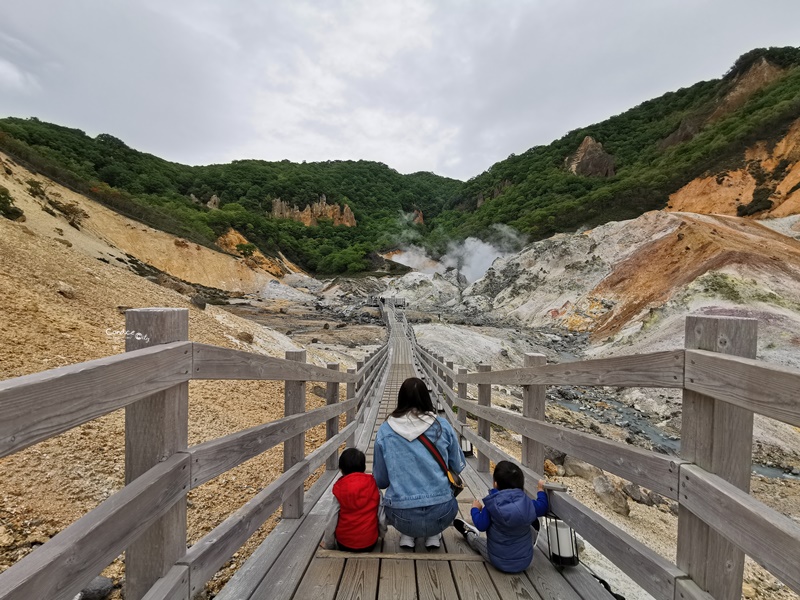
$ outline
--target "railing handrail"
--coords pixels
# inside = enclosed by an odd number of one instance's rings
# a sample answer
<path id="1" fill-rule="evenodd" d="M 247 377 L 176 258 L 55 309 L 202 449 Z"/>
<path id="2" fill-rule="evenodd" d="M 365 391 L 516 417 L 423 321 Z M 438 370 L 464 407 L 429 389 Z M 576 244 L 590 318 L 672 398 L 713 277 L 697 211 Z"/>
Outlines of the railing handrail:
<path id="1" fill-rule="evenodd" d="M 177 467 L 161 462 L 1 575 L 0 600 L 28 597 L 72 597 L 95 567 L 119 554 L 147 525 L 119 518 L 121 507 L 154 501 L 152 496 L 185 498 L 186 492 L 262 452 L 346 412 L 347 426 L 331 435 L 318 449 L 287 467 L 288 471 L 187 552 L 175 567 L 191 567 L 193 587 L 203 584 L 287 497 L 291 494 L 355 432 L 371 404 L 365 401 L 373 392 L 387 363 L 388 344 L 383 345 L 349 372 L 182 340 L 0 382 L 0 458 L 112 411 L 195 379 L 244 379 L 327 382 L 329 386 L 347 383 L 347 400 L 289 416 L 173 453 L 187 482 L 178 490 L 154 492 Z M 488 423 L 515 429 L 527 440 L 567 449 L 568 453 L 678 501 L 765 566 L 796 591 L 800 591 L 800 571 L 790 557 L 800 556 L 800 526 L 695 463 L 635 448 L 491 406 L 486 395 L 492 383 L 542 389 L 547 385 L 676 387 L 794 425 L 800 425 L 800 371 L 752 359 L 689 348 L 670 351 L 507 370 L 462 373 L 418 344 L 404 313 L 396 314 L 427 377 L 444 394 L 443 410 L 455 429 L 478 448 L 485 462 L 512 458 L 489 441 Z M 689 598 L 701 598 L 704 594 L 687 574 L 564 493 L 552 493 L 553 506 L 560 515 L 659 600 L 672 600 L 677 588 Z M 96 551 L 88 550 L 87 568 L 71 573 L 66 567 L 75 548 L 86 547 L 87 534 L 96 527 L 114 528 L 114 540 Z M 455 415 L 454 407 L 478 417 L 485 439 Z M 527 491 L 532 494 L 538 474 L 523 462 Z M 467 398 L 466 384 L 478 384 L 482 406 Z M 722 505 L 735 514 L 736 523 L 725 523 L 716 510 Z M 765 530 L 771 534 L 770 544 L 761 539 Z M 390 304 L 384 314 L 394 314 Z"/>
<path id="2" fill-rule="evenodd" d="M 766 363 L 760 360 L 700 350 L 683 349 L 545 365 L 504 370 L 459 374 L 437 359 L 433 353 L 418 344 L 414 349 L 434 363 L 437 369 L 451 377 L 455 383 L 502 385 L 579 385 L 585 387 L 632 387 L 689 389 L 800 428 L 800 369 Z M 631 364 L 641 364 L 646 368 L 640 372 L 628 368 Z"/>
<path id="3" fill-rule="evenodd" d="M 0 457 L 13 453 L 144 398 L 190 380 L 192 347 L 191 342 L 175 342 L 102 358 L 1 381 L 0 386 Z"/>
<path id="4" fill-rule="evenodd" d="M 637 448 L 548 423 L 466 398 L 466 384 L 476 384 L 485 391 L 493 384 L 531 386 L 566 384 L 587 386 L 676 387 L 701 393 L 711 401 L 725 402 L 795 426 L 800 422 L 800 370 L 768 364 L 758 360 L 703 350 L 686 349 L 498 371 L 484 370 L 474 373 L 458 372 L 440 357 L 412 341 L 412 348 L 431 385 L 442 394 L 444 413 L 458 433 L 471 442 L 487 460 L 515 460 L 456 417 L 453 407 L 474 415 L 481 422 L 495 424 L 555 448 L 657 492 L 686 506 L 796 591 L 800 591 L 800 526 L 715 474 L 688 461 Z M 657 599 L 673 600 L 678 589 L 684 598 L 711 599 L 685 572 L 563 492 L 551 492 L 553 510 Z M 538 473 L 523 465 L 528 493 L 534 495 Z M 452 387 L 455 382 L 464 393 L 456 394 Z"/>
<path id="5" fill-rule="evenodd" d="M 314 451 L 298 460 L 290 469 L 186 553 L 174 567 L 192 566 L 192 580 L 195 586 L 203 574 L 212 575 L 294 490 L 301 489 L 306 479 L 354 433 L 368 407 L 367 399 L 385 366 L 387 357 L 387 343 L 375 351 L 357 372 L 345 372 L 300 362 L 182 340 L 11 379 L 0 381 L 0 456 L 8 455 L 98 417 L 194 379 L 238 379 L 328 382 L 329 386 L 347 383 L 348 399 L 285 417 L 174 453 L 166 462 L 159 462 L 39 548 L 0 574 L 0 600 L 40 597 L 71 598 L 99 572 L 187 492 L 259 454 L 341 414 L 355 412 L 352 420 Z M 103 544 L 86 542 L 98 531 L 105 531 Z M 74 569 L 75 551 L 82 553 L 81 569 Z M 125 513 L 128 506 L 138 507 L 136 516 Z M 246 513 L 246 527 L 240 520 Z"/>
<path id="6" fill-rule="evenodd" d="M 0 381 L 0 458 L 57 435 L 156 393 L 191 380 L 214 379 L 234 379 L 352 383 L 361 375 L 331 370 L 319 366 L 232 349 L 194 342 L 173 342 Z M 372 368 L 382 358 L 386 348 L 385 343 L 363 370 Z"/>

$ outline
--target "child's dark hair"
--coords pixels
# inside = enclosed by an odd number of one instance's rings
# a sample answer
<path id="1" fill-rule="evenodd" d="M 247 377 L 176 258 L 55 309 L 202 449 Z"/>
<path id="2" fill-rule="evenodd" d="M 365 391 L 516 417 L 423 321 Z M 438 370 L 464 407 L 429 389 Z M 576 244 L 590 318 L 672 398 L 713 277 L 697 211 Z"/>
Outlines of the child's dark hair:
<path id="1" fill-rule="evenodd" d="M 524 474 L 519 466 L 509 461 L 501 461 L 497 463 L 493 473 L 493 481 L 496 482 L 498 490 L 513 489 L 524 489 Z"/>
<path id="2" fill-rule="evenodd" d="M 366 470 L 366 459 L 365 454 L 356 448 L 347 448 L 340 454 L 338 466 L 343 475 L 347 475 L 358 472 L 363 474 Z"/>

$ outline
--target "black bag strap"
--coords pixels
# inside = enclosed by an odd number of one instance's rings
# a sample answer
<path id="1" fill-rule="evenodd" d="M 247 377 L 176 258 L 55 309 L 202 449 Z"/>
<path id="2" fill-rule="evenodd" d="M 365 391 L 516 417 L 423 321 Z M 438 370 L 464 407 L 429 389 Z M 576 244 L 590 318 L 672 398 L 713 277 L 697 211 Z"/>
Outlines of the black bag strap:
<path id="1" fill-rule="evenodd" d="M 432 441 L 423 434 L 420 434 L 416 439 L 420 441 L 423 445 L 431 454 L 442 469 L 447 477 L 449 470 L 443 458 L 438 450 Z"/>

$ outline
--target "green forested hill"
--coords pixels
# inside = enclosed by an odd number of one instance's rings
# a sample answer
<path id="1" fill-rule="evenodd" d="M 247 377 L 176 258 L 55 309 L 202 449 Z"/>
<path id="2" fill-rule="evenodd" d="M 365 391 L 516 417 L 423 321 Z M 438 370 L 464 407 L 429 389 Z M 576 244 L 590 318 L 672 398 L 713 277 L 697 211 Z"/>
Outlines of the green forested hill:
<path id="1" fill-rule="evenodd" d="M 582 226 L 635 217 L 648 210 L 665 207 L 669 195 L 699 175 L 742 166 L 745 148 L 757 140 L 778 140 L 800 113 L 800 48 L 756 49 L 740 57 L 722 79 L 705 82 L 653 99 L 608 120 L 570 132 L 548 146 L 538 146 L 496 164 L 465 183 L 428 173 L 401 175 L 384 164 L 365 161 L 337 161 L 301 163 L 242 160 L 230 164 L 191 167 L 174 163 L 128 148 L 123 141 L 103 133 L 94 139 L 77 130 L 30 119 L 0 118 L 0 147 L 36 170 L 149 225 L 208 245 L 230 225 L 238 229 L 267 254 L 280 250 L 311 271 L 326 274 L 370 270 L 370 253 L 395 248 L 411 229 L 419 242 L 435 251 L 443 251 L 447 241 L 469 236 L 486 237 L 495 223 L 509 224 L 533 240 Z M 278 198 L 302 208 L 324 194 L 329 202 L 351 207 L 359 226 L 335 227 L 327 221 L 313 227 L 269 216 L 272 199 Z M 730 90 L 762 59 L 785 71 L 777 80 L 755 92 L 743 106 L 711 118 Z M 613 158 L 616 172 L 610 177 L 575 175 L 566 168 L 565 159 L 574 153 L 586 136 L 594 137 Z M 416 209 L 423 211 L 425 225 L 411 225 L 401 216 Z M 215 194 L 220 200 L 220 211 L 192 202 L 192 195 L 204 203 Z M 749 214 L 764 208 L 765 199 L 756 199 L 743 210 Z"/>
<path id="2" fill-rule="evenodd" d="M 335 161 L 297 164 L 286 160 L 278 162 L 243 160 L 229 164 L 191 167 L 174 163 L 129 148 L 120 140 L 104 133 L 93 139 L 81 131 L 30 119 L 0 118 L 0 147 L 39 172 L 149 225 L 208 245 L 230 226 L 237 228 L 267 254 L 282 250 L 287 256 L 310 270 L 326 274 L 367 270 L 372 266 L 368 255 L 378 250 L 391 249 L 409 224 L 402 216 L 417 209 L 432 217 L 455 196 L 463 182 L 427 173 L 402 175 L 382 163 L 363 161 Z M 274 197 L 302 208 L 324 196 L 329 204 L 349 205 L 358 223 L 358 227 L 335 227 L 327 222 L 308 228 L 297 222 L 270 217 Z M 204 204 L 213 196 L 220 198 L 220 210 L 209 210 Z M 192 201 L 192 195 L 203 204 Z"/>
<path id="3" fill-rule="evenodd" d="M 433 224 L 461 237 L 478 235 L 493 223 L 507 223 L 537 240 L 557 232 L 606 222 L 633 218 L 649 210 L 665 208 L 669 195 L 700 175 L 742 166 L 745 148 L 757 140 L 775 141 L 783 135 L 791 123 L 800 117 L 800 48 L 755 49 L 740 57 L 723 79 L 699 83 L 646 102 L 606 121 L 573 131 L 547 146 L 539 146 L 495 164 L 484 173 L 468 181 L 458 195 Z M 762 58 L 785 71 L 781 78 L 755 93 L 744 105 L 719 119 L 708 120 L 713 111 L 742 76 Z M 610 178 L 577 176 L 565 169 L 565 158 L 574 153 L 586 136 L 594 137 L 615 160 L 617 173 Z M 691 139 L 671 145 L 664 143 L 684 123 L 693 123 L 697 130 Z M 759 206 L 753 205 L 747 212 L 755 212 Z"/>

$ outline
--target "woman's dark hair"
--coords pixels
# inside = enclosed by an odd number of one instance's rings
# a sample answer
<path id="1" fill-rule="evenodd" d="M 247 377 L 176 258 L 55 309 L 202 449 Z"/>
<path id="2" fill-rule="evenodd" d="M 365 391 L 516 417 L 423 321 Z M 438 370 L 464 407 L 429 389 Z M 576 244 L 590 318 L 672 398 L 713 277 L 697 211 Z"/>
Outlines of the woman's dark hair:
<path id="1" fill-rule="evenodd" d="M 493 480 L 496 482 L 498 490 L 513 489 L 524 489 L 524 474 L 519 466 L 509 461 L 501 461 L 496 464 L 493 474 Z"/>
<path id="2" fill-rule="evenodd" d="M 366 470 L 366 459 L 365 454 L 356 448 L 347 448 L 340 454 L 338 466 L 343 475 L 348 475 L 352 473 L 364 473 Z"/>
<path id="3" fill-rule="evenodd" d="M 425 383 L 420 378 L 412 377 L 405 380 L 401 386 L 398 395 L 397 408 L 389 415 L 396 418 L 404 416 L 411 411 L 418 413 L 434 412 L 433 406 L 429 392 Z"/>

